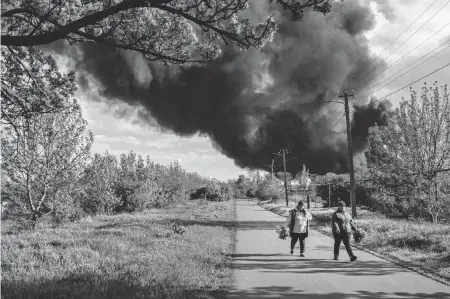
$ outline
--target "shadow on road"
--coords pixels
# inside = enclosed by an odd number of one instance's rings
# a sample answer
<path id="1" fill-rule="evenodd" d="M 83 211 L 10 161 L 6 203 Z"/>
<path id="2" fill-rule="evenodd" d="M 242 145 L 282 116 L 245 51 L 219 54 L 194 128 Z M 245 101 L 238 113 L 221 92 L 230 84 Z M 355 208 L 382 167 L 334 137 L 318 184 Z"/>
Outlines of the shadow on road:
<path id="1" fill-rule="evenodd" d="M 233 256 L 234 263 L 231 267 L 235 270 L 256 270 L 261 272 L 280 273 L 287 273 L 318 274 L 316 273 L 356 276 L 365 276 L 363 275 L 377 276 L 388 275 L 407 271 L 406 269 L 400 268 L 388 263 L 375 261 L 359 261 L 352 263 L 345 261 L 337 261 L 325 259 L 318 259 L 294 257 L 294 259 L 286 255 L 276 255 L 242 254 Z M 280 256 L 280 258 L 275 257 Z"/>
<path id="2" fill-rule="evenodd" d="M 278 222 L 268 221 L 227 221 L 203 220 L 178 220 L 179 223 L 186 226 L 194 225 L 211 226 L 221 226 L 230 228 L 234 228 L 237 230 L 273 230 L 275 235 L 276 226 L 283 225 L 286 223 L 283 221 Z M 153 221 L 156 222 L 165 223 L 168 221 L 166 220 Z"/>
<path id="3" fill-rule="evenodd" d="M 309 293 L 301 290 L 295 290 L 289 287 L 269 286 L 267 287 L 260 287 L 248 290 L 231 291 L 227 297 L 228 298 L 246 298 L 250 299 L 269 298 L 277 298 L 296 299 L 300 298 L 311 299 L 348 299 L 352 298 L 367 299 L 389 299 L 393 298 L 406 299 L 420 299 L 424 298 L 431 299 L 440 298 L 450 298 L 450 293 L 438 292 L 429 294 L 421 293 L 393 292 L 380 292 L 358 291 L 352 294 L 347 294 L 339 292 L 320 294 Z"/>

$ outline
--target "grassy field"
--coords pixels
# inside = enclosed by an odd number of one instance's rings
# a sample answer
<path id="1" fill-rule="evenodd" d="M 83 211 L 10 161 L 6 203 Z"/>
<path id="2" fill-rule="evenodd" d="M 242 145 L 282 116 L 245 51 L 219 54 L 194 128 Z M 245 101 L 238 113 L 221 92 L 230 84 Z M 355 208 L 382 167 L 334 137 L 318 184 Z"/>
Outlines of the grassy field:
<path id="1" fill-rule="evenodd" d="M 435 224 L 426 222 L 415 222 L 402 219 L 390 219 L 383 215 L 371 212 L 365 209 L 358 209 L 358 218 L 354 220 L 358 227 L 364 229 L 368 234 L 361 244 L 362 248 L 369 249 L 383 256 L 405 265 L 420 268 L 435 277 L 450 282 L 450 226 L 445 224 Z M 331 217 L 335 209 L 319 208 L 312 208 L 310 211 L 314 218 L 311 224 L 313 229 L 316 229 L 326 234 L 331 235 Z M 279 215 L 287 216 L 289 209 L 285 207 L 285 203 L 272 203 L 266 202 L 260 204 L 265 208 Z M 295 202 L 291 202 L 289 208 L 295 207 Z"/>
<path id="2" fill-rule="evenodd" d="M 220 203 L 192 201 L 169 209 L 152 211 L 136 214 L 123 214 L 115 216 L 98 216 L 55 228 L 41 228 L 35 231 L 15 232 L 10 222 L 2 223 L 2 269 L 1 292 L 2 298 L 209 298 L 224 298 L 224 292 L 231 284 L 231 259 L 229 255 L 233 250 L 233 232 L 230 223 L 234 219 L 235 209 L 234 201 Z M 174 232 L 174 220 L 178 221 L 186 228 L 183 234 Z"/>

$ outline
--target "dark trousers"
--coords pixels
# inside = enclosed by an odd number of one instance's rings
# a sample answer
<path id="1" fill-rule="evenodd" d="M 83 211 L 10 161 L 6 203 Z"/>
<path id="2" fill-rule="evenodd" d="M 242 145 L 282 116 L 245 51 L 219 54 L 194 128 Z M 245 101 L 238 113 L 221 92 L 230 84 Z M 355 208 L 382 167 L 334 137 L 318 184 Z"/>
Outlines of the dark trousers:
<path id="1" fill-rule="evenodd" d="M 293 251 L 298 240 L 300 244 L 300 253 L 304 253 L 305 251 L 305 243 L 306 233 L 292 233 L 291 236 L 291 251 Z"/>
<path id="2" fill-rule="evenodd" d="M 333 234 L 335 242 L 334 245 L 334 256 L 337 257 L 339 256 L 339 250 L 341 242 L 342 240 L 344 244 L 346 249 L 349 256 L 352 257 L 354 256 L 353 253 L 350 243 L 351 233 L 342 232 L 339 234 Z"/>

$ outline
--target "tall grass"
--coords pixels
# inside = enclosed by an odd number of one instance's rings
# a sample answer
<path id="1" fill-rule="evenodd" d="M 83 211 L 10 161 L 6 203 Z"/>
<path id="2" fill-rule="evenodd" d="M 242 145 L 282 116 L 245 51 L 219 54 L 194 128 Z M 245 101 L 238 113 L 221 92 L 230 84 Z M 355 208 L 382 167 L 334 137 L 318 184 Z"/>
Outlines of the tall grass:
<path id="1" fill-rule="evenodd" d="M 223 291 L 230 285 L 230 259 L 228 255 L 233 249 L 231 229 L 219 225 L 218 221 L 229 221 L 234 219 L 234 203 L 230 202 L 206 203 L 189 202 L 171 209 L 150 211 L 145 213 L 95 217 L 90 220 L 69 224 L 56 228 L 50 228 L 16 233 L 2 227 L 2 273 L 1 290 L 2 298 L 223 298 Z M 173 220 L 184 221 L 186 231 L 181 234 L 173 232 Z"/>

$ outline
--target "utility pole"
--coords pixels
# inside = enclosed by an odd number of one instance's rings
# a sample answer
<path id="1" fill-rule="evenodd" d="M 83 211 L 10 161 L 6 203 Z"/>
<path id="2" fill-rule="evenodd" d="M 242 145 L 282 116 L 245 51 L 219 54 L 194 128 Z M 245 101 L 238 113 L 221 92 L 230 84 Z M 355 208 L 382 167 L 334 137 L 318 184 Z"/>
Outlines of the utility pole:
<path id="1" fill-rule="evenodd" d="M 350 201 L 352 209 L 352 217 L 357 217 L 356 204 L 355 179 L 354 175 L 353 152 L 352 141 L 350 121 L 349 108 L 348 97 L 353 95 L 348 95 L 345 90 L 344 95 L 338 96 L 338 98 L 344 98 L 344 102 L 338 101 L 324 101 L 327 102 L 333 102 L 343 104 L 345 105 L 346 124 L 347 130 L 348 153 L 349 166 L 350 172 Z"/>
<path id="2" fill-rule="evenodd" d="M 284 181 L 285 191 L 286 203 L 287 208 L 288 206 L 288 196 L 287 183 L 286 166 L 286 151 L 287 150 L 283 149 L 283 159 L 284 175 Z"/>
<path id="3" fill-rule="evenodd" d="M 344 98 L 346 121 L 347 132 L 348 152 L 348 156 L 350 172 L 350 199 L 352 211 L 352 217 L 357 217 L 356 204 L 355 180 L 354 173 L 353 154 L 352 141 L 351 130 L 349 110 L 349 106 L 348 99 L 349 96 L 345 91 L 343 96 L 339 96 L 339 98 Z"/>
<path id="4" fill-rule="evenodd" d="M 328 184 L 328 188 L 329 186 L 328 191 L 328 196 L 329 194 L 328 198 L 329 208 L 331 207 L 331 184 Z"/>
<path id="5" fill-rule="evenodd" d="M 281 153 L 275 153 L 275 154 L 283 157 L 284 176 L 284 183 L 285 191 L 286 205 L 288 208 L 288 193 L 287 184 L 286 167 L 286 153 L 288 153 L 289 152 L 285 149 L 283 149 L 282 148 Z"/>

